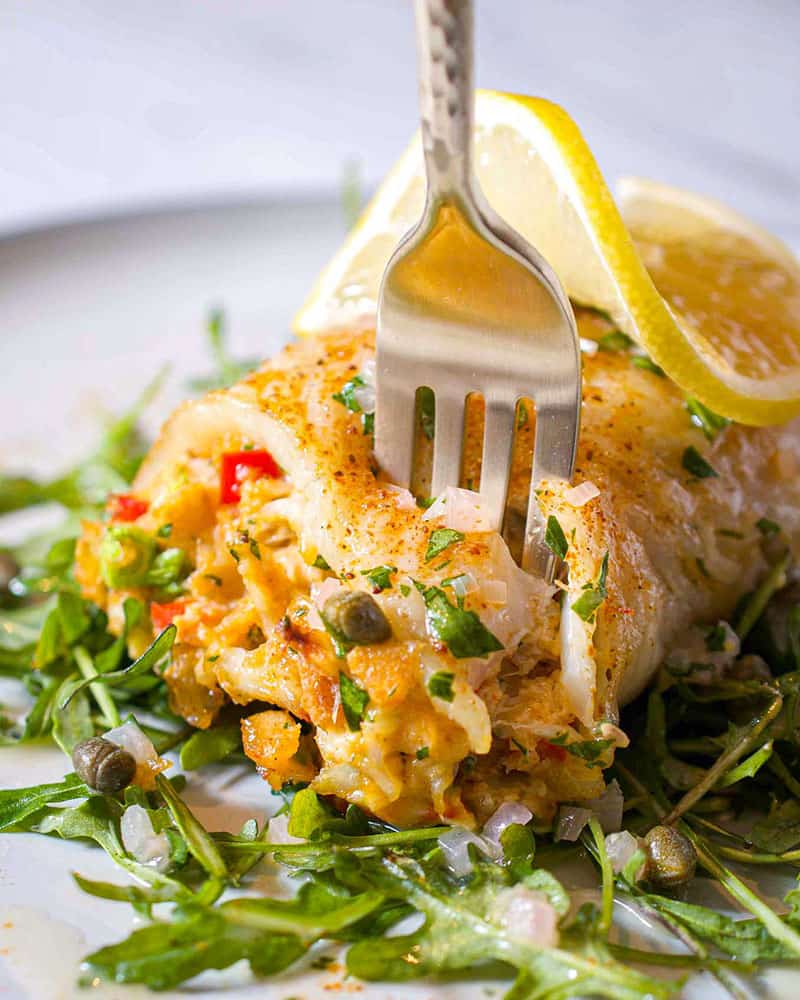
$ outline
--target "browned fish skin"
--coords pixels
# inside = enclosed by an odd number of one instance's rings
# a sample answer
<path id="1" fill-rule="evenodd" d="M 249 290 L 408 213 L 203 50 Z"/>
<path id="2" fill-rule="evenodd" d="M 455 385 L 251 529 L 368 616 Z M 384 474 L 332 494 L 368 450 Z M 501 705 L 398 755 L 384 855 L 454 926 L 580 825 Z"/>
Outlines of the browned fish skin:
<path id="1" fill-rule="evenodd" d="M 560 605 L 551 589 L 519 572 L 498 536 L 472 530 L 437 559 L 424 560 L 432 529 L 444 523 L 423 519 L 423 511 L 376 476 L 361 416 L 332 399 L 373 355 L 372 334 L 333 334 L 291 347 L 234 388 L 182 406 L 169 421 L 136 480 L 134 491 L 151 505 L 138 524 L 153 533 L 164 522 L 174 525 L 169 542 L 185 548 L 191 564 L 175 662 L 168 676 L 175 708 L 195 725 L 208 726 L 226 698 L 243 705 L 266 701 L 284 712 L 247 723 L 245 747 L 271 782 L 313 775 L 316 789 L 359 804 L 392 822 L 405 824 L 440 818 L 466 822 L 483 817 L 508 797 L 524 801 L 542 818 L 550 817 L 558 801 L 588 799 L 603 791 L 602 771 L 550 742 L 597 737 L 597 725 L 616 722 L 619 702 L 634 696 L 691 623 L 723 619 L 766 567 L 756 520 L 765 516 L 778 521 L 793 542 L 800 531 L 800 425 L 763 429 L 729 426 L 710 445 L 690 420 L 680 391 L 667 379 L 633 366 L 627 354 L 602 352 L 584 358 L 584 411 L 575 482 L 594 482 L 600 494 L 582 506 L 572 506 L 563 487 L 544 488 L 539 499 L 544 513 L 557 516 L 568 540 L 569 594 Z M 398 567 L 389 589 L 373 595 L 393 628 L 390 640 L 337 656 L 318 614 L 319 587 L 373 588 L 364 571 L 380 565 Z M 503 644 L 503 652 L 460 660 L 426 632 L 423 600 L 413 583 L 431 586 L 464 573 L 473 583 L 463 602 Z M 269 449 L 287 477 L 245 482 L 240 504 L 219 506 L 220 455 L 249 446 Z M 100 585 L 95 555 L 102 529 L 88 524 L 79 549 L 79 576 L 87 594 L 107 605 L 112 623 L 119 623 L 123 595 Z M 589 624 L 568 610 L 585 585 L 595 583 L 608 551 L 607 596 Z M 341 706 L 340 677 L 342 671 L 370 696 L 360 729 L 350 730 Z M 718 476 L 694 479 L 681 463 L 689 445 L 703 454 Z M 426 682 L 437 671 L 453 674 L 453 702 L 430 695 Z M 314 746 L 305 746 L 290 717 L 312 726 Z M 511 498 L 518 506 L 525 491 L 524 470 L 518 470 Z M 332 567 L 330 573 L 312 566 L 318 554 Z M 602 732 L 625 741 L 612 725 Z M 533 417 L 522 433 L 530 440 Z M 595 321 L 582 317 L 585 333 Z"/>

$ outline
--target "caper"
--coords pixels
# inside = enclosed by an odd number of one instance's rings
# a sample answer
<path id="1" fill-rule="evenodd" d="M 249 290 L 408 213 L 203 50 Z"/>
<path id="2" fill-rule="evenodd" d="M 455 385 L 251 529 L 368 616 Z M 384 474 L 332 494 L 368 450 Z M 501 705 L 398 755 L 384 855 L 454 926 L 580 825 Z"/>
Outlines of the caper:
<path id="1" fill-rule="evenodd" d="M 110 794 L 120 791 L 131 783 L 136 771 L 136 760 L 130 753 L 112 742 L 101 737 L 92 737 L 77 744 L 72 751 L 72 760 L 77 775 L 90 787 L 104 794 Z"/>
<path id="2" fill-rule="evenodd" d="M 690 881 L 695 873 L 697 858 L 694 847 L 686 837 L 673 827 L 659 825 L 652 828 L 644 838 L 644 848 L 646 859 L 644 878 L 656 888 L 670 890 L 678 887 Z"/>
<path id="3" fill-rule="evenodd" d="M 348 642 L 359 645 L 381 643 L 391 636 L 391 628 L 382 610 L 372 596 L 365 592 L 341 590 L 326 600 L 323 609 L 323 615 L 330 628 L 341 635 Z"/>

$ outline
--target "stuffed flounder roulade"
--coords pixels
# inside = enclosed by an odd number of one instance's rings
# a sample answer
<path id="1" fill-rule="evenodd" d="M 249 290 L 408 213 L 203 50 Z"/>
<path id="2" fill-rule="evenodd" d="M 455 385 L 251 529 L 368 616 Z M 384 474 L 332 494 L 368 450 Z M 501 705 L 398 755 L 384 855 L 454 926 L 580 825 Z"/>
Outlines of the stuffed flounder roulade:
<path id="1" fill-rule="evenodd" d="M 145 599 L 151 618 L 128 636 L 133 653 L 173 621 L 178 634 L 166 675 L 173 709 L 196 727 L 205 728 L 240 705 L 243 747 L 272 787 L 299 781 L 400 825 L 440 819 L 471 824 L 512 799 L 547 821 L 559 802 L 591 800 L 604 792 L 603 769 L 626 739 L 619 727 L 618 707 L 641 691 L 670 650 L 684 643 L 691 626 L 724 620 L 767 568 L 756 522 L 765 517 L 779 521 L 787 538 L 796 541 L 800 525 L 800 424 L 762 429 L 728 425 L 710 443 L 690 419 L 680 389 L 656 371 L 634 366 L 626 353 L 595 352 L 584 359 L 583 416 L 574 487 L 546 486 L 538 497 L 553 543 L 566 560 L 561 581 L 550 587 L 519 569 L 503 536 L 488 530 L 477 493 L 452 489 L 425 510 L 409 492 L 382 481 L 370 448 L 372 334 L 332 334 L 288 347 L 275 359 L 234 387 L 182 405 L 167 423 L 127 497 L 112 498 L 107 521 L 87 523 L 78 547 L 78 575 L 85 593 L 108 611 L 112 629 L 123 631 L 125 597 Z M 518 421 L 521 447 L 529 446 L 533 415 Z M 525 477 L 512 484 L 511 507 L 524 501 Z M 582 334 L 596 337 L 596 318 L 580 316 Z"/>

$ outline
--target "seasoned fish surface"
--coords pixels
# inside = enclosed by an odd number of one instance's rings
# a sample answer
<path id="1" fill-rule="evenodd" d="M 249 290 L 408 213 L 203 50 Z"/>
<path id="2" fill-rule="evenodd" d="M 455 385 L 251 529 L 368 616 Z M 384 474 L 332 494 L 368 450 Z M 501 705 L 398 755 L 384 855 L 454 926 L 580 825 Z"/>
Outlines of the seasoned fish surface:
<path id="1" fill-rule="evenodd" d="M 370 333 L 334 334 L 291 347 L 234 388 L 182 405 L 169 421 L 134 483 L 135 495 L 148 505 L 135 527 L 184 553 L 191 569 L 179 597 L 168 601 L 147 586 L 109 587 L 103 581 L 101 542 L 109 526 L 89 523 L 79 546 L 79 574 L 86 593 L 108 609 L 112 624 L 122 629 L 122 601 L 131 594 L 149 602 L 154 630 L 173 619 L 179 635 L 168 677 L 174 709 L 198 727 L 208 727 L 229 702 L 248 707 L 242 726 L 244 747 L 272 786 L 300 780 L 400 825 L 441 819 L 470 823 L 509 798 L 521 800 L 540 818 L 550 818 L 559 802 L 591 799 L 603 792 L 602 771 L 626 737 L 618 728 L 618 705 L 636 695 L 691 624 L 723 620 L 766 568 L 757 519 L 776 519 L 792 541 L 800 530 L 800 425 L 763 429 L 728 426 L 710 444 L 692 423 L 679 390 L 666 378 L 632 365 L 628 356 L 600 351 L 584 360 L 584 409 L 575 480 L 582 490 L 547 483 L 538 497 L 544 516 L 556 518 L 567 543 L 568 584 L 550 587 L 519 570 L 501 536 L 485 529 L 476 495 L 455 489 L 424 511 L 407 492 L 380 480 L 365 412 L 374 342 Z M 324 610 L 347 590 L 369 593 L 390 630 L 388 638 L 363 644 L 344 642 Z M 523 473 L 512 483 L 512 504 L 522 502 L 527 484 Z M 533 415 L 520 431 L 523 453 L 532 438 Z M 234 467 L 234 494 L 219 481 Z M 480 430 L 479 417 L 468 422 L 473 438 Z M 131 636 L 135 648 L 153 635 Z"/>

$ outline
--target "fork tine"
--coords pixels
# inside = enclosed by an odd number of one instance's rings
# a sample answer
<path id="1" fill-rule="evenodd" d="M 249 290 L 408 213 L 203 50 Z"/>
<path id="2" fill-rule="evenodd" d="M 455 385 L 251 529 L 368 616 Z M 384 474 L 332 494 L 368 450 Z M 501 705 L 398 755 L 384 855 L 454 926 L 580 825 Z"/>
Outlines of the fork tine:
<path id="1" fill-rule="evenodd" d="M 453 399 L 443 392 L 437 392 L 435 390 L 435 430 L 433 463 L 431 483 L 431 497 L 438 497 L 448 485 L 458 485 L 460 480 L 464 427 L 464 399 Z"/>
<path id="2" fill-rule="evenodd" d="M 402 380 L 386 378 L 381 383 L 381 391 L 376 401 L 375 424 L 376 457 L 391 483 L 410 488 L 414 445 L 415 385 L 412 379 Z"/>
<path id="3" fill-rule="evenodd" d="M 486 405 L 480 492 L 488 504 L 492 520 L 492 530 L 502 531 L 512 453 L 515 415 L 515 401 L 513 397 L 502 397 L 487 393 L 485 397 Z"/>
<path id="4" fill-rule="evenodd" d="M 579 410 L 576 406 L 555 408 L 546 404 L 537 408 L 533 465 L 522 564 L 527 571 L 541 575 L 550 583 L 554 577 L 556 566 L 555 556 L 544 543 L 544 522 L 539 506 L 536 491 L 543 480 L 564 480 L 569 482 L 573 472 L 579 427 Z"/>

